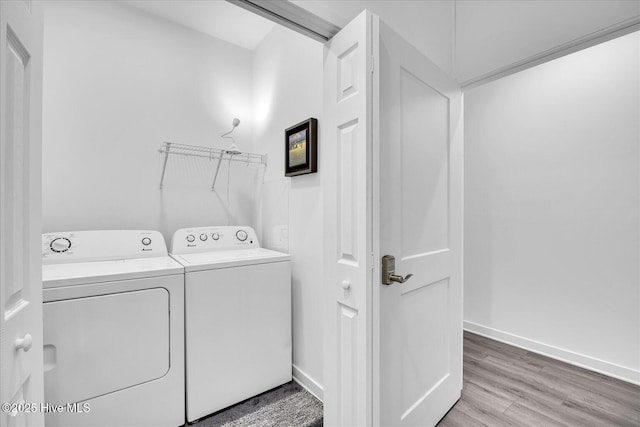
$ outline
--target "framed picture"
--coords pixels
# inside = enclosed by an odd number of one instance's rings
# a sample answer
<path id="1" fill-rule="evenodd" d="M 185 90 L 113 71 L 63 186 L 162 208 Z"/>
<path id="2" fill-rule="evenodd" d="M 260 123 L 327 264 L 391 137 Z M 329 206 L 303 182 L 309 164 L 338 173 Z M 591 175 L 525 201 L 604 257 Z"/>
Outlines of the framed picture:
<path id="1" fill-rule="evenodd" d="M 289 177 L 299 175 L 313 173 L 317 172 L 317 120 L 314 118 L 310 118 L 285 130 L 285 176 Z"/>

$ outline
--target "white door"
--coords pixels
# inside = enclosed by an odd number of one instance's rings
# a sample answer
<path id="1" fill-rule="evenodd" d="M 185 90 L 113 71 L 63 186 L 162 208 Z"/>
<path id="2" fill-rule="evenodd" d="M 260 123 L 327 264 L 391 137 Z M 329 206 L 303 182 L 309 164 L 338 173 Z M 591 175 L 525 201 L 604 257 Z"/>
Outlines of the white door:
<path id="1" fill-rule="evenodd" d="M 0 413 L 0 426 L 44 425 L 44 420 L 39 405 L 43 400 L 41 253 L 41 128 L 42 42 L 42 13 L 38 2 L 20 1 L 0 1 L 0 302 L 0 362 L 1 370 L 0 403 L 8 403 Z M 36 404 L 38 406 L 16 407 L 19 403 Z"/>
<path id="2" fill-rule="evenodd" d="M 328 293 L 325 351 L 325 425 L 360 426 L 369 425 L 404 426 L 434 426 L 460 396 L 462 385 L 462 135 L 461 94 L 459 87 L 430 61 L 372 14 L 364 12 L 328 42 L 325 49 L 322 154 L 325 218 L 325 270 Z M 395 255 L 395 275 L 412 273 L 413 277 L 404 283 L 382 284 L 381 259 L 383 255 Z"/>
<path id="3" fill-rule="evenodd" d="M 324 261 L 327 296 L 324 350 L 324 421 L 327 426 L 360 426 L 371 425 L 372 419 L 371 369 L 372 365 L 371 319 L 372 297 L 372 212 L 370 195 L 372 155 L 372 93 L 371 52 L 374 15 L 363 12 L 336 35 L 326 44 L 324 54 L 323 119 L 321 123 L 321 151 L 325 237 L 324 242 Z"/>
<path id="4" fill-rule="evenodd" d="M 379 181 L 374 183 L 374 192 L 378 190 L 379 223 L 373 231 L 379 233 L 379 255 L 395 256 L 395 271 L 398 276 L 414 275 L 404 283 L 379 284 L 382 280 L 379 275 L 374 282 L 374 317 L 378 318 L 374 335 L 377 374 L 379 378 L 376 396 L 379 400 L 379 424 L 387 426 L 434 426 L 460 397 L 462 382 L 462 104 L 461 90 L 455 82 L 416 49 L 381 22 L 379 53 L 379 157 L 376 165 L 379 169 Z"/>

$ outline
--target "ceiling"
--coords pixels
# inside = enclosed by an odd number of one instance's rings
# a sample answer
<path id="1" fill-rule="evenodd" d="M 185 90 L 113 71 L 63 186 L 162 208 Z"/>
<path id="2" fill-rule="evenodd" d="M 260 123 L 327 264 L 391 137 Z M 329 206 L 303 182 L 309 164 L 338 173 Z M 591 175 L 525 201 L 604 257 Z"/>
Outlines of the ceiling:
<path id="1" fill-rule="evenodd" d="M 325 0 L 289 0 L 292 4 L 341 28 L 365 8 L 377 14 L 401 35 L 444 70 L 463 84 L 482 78 L 519 63 L 525 63 L 538 55 L 628 24 L 640 25 L 640 0 L 556 0 L 552 1 L 522 0 L 509 2 L 498 0 L 351 0 L 347 1 Z M 255 48 L 277 24 L 224 0 L 120 0 L 125 4 L 195 30 L 251 50 Z"/>
<path id="2" fill-rule="evenodd" d="M 211 36 L 221 39 L 244 48 L 253 50 L 266 36 L 276 24 L 268 20 L 223 0 L 211 0 L 205 1 L 193 0 L 120 0 L 121 3 Z"/>
<path id="3" fill-rule="evenodd" d="M 515 1 L 493 0 L 359 0 L 340 1 L 324 0 L 289 0 L 294 4 L 332 23 L 342 27 L 365 9 L 374 13 L 445 71 L 456 78 L 463 85 L 505 69 L 513 69 L 518 63 L 526 63 L 540 55 L 551 52 L 560 47 L 566 47 L 585 39 L 593 38 L 625 28 L 640 24 L 640 0 L 519 0 Z"/>

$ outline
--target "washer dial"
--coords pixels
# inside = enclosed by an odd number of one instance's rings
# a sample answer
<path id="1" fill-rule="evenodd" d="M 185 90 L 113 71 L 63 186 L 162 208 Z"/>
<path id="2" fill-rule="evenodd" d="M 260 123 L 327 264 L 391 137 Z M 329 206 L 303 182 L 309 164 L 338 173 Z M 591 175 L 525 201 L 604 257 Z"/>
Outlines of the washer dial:
<path id="1" fill-rule="evenodd" d="M 246 241 L 248 237 L 248 235 L 246 231 L 242 230 L 238 230 L 236 233 L 236 238 L 240 241 Z"/>
<path id="2" fill-rule="evenodd" d="M 218 239 L 219 241 L 220 237 L 219 233 L 216 232 L 212 234 L 212 239 L 217 241 Z"/>
<path id="3" fill-rule="evenodd" d="M 143 245 L 147 246 L 151 244 L 151 239 L 148 237 L 144 237 L 141 242 Z"/>
<path id="4" fill-rule="evenodd" d="M 207 234 L 200 234 L 199 239 L 200 237 L 200 240 L 204 242 L 205 241 L 206 241 L 208 237 Z"/>
<path id="5" fill-rule="evenodd" d="M 187 242 L 191 243 L 195 241 L 195 236 L 191 234 L 187 235 L 186 238 Z"/>
<path id="6" fill-rule="evenodd" d="M 67 238 L 61 237 L 53 239 L 50 244 L 50 248 L 53 252 L 57 253 L 61 253 L 65 252 L 69 250 L 71 246 L 71 241 Z"/>

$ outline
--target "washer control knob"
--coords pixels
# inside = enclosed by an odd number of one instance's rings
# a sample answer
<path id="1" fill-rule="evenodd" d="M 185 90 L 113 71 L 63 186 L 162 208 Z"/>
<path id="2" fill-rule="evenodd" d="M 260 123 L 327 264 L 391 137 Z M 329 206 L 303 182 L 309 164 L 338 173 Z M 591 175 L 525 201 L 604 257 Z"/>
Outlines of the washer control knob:
<path id="1" fill-rule="evenodd" d="M 207 234 L 200 234 L 199 239 L 200 237 L 200 240 L 204 242 L 205 241 L 206 241 L 208 237 Z"/>
<path id="2" fill-rule="evenodd" d="M 55 239 L 51 241 L 50 246 L 50 247 L 52 251 L 57 253 L 61 253 L 65 252 L 69 250 L 71 246 L 71 242 L 70 240 L 66 238 L 61 237 Z"/>
<path id="3" fill-rule="evenodd" d="M 186 238 L 187 242 L 191 243 L 195 241 L 195 236 L 191 234 L 187 235 Z"/>
<path id="4" fill-rule="evenodd" d="M 212 235 L 212 239 L 217 241 L 217 239 L 218 241 L 220 237 L 219 233 L 215 232 L 217 233 L 213 233 Z"/>
<path id="5" fill-rule="evenodd" d="M 238 230 L 236 233 L 236 238 L 240 241 L 246 241 L 248 237 L 248 235 L 246 231 L 242 230 Z"/>
<path id="6" fill-rule="evenodd" d="M 150 245 L 152 241 L 151 240 L 149 237 L 144 237 L 141 242 L 142 242 L 142 244 L 146 246 Z"/>

